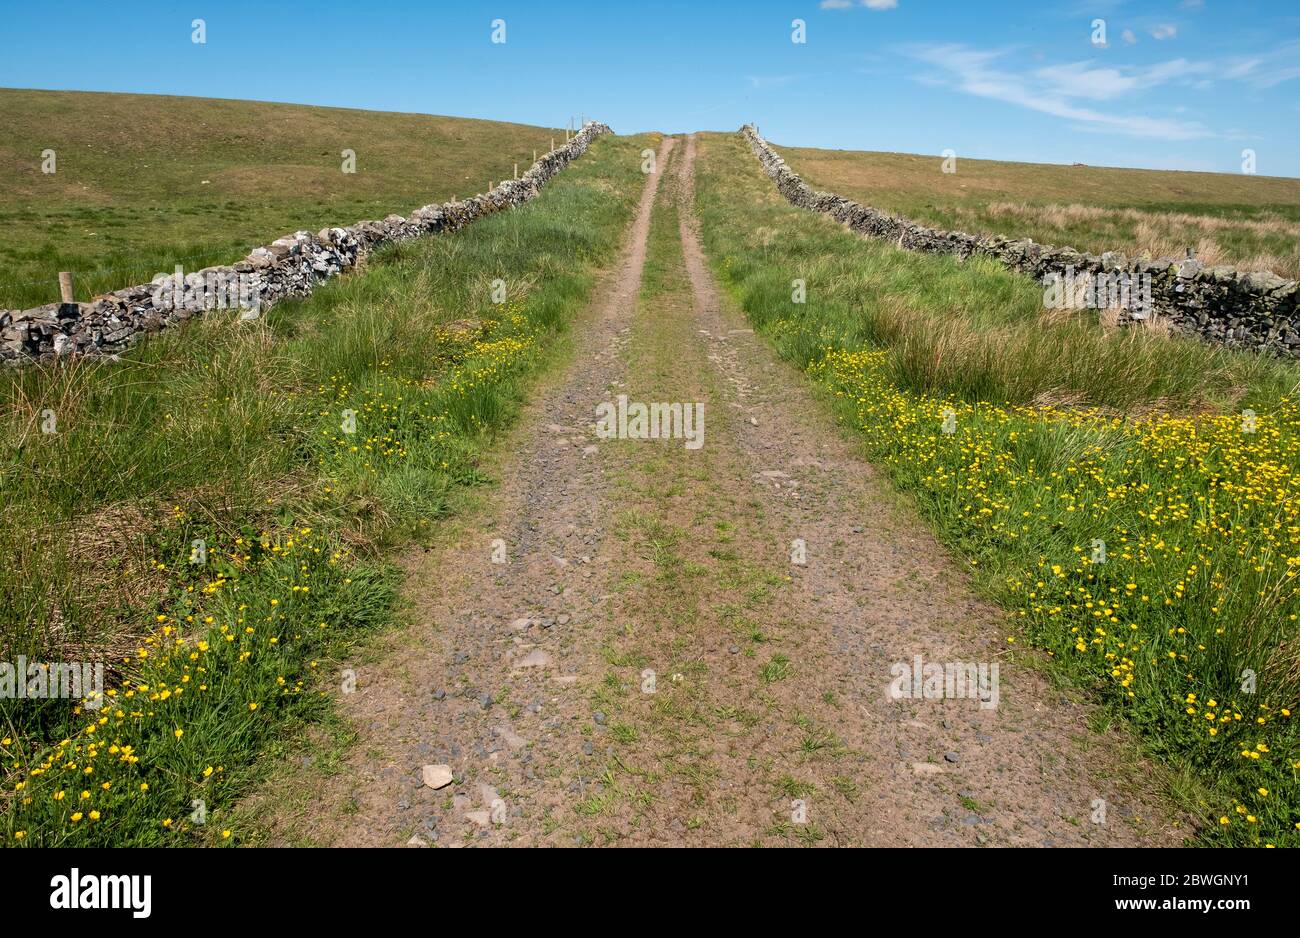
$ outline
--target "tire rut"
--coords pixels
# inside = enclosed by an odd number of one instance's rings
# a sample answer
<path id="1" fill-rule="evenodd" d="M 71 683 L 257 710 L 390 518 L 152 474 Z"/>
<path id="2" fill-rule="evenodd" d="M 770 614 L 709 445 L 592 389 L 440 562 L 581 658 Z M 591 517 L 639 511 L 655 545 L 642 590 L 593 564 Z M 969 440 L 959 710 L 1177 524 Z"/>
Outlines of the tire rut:
<path id="1" fill-rule="evenodd" d="M 1001 613 L 974 596 L 963 572 L 870 467 L 801 374 L 778 360 L 719 291 L 705 262 L 694 212 L 695 136 L 662 142 L 623 255 L 578 326 L 576 355 L 563 374 L 528 405 L 495 472 L 501 481 L 489 507 L 463 518 L 444 547 L 411 554 L 405 563 L 416 622 L 358 668 L 358 691 L 341 699 L 359 739 L 345 769 L 320 786 L 314 839 L 346 845 L 688 845 L 807 844 L 888 846 L 1168 844 L 1183 839 L 1115 737 L 1088 731 L 1089 707 L 1069 701 L 1005 649 Z M 611 440 L 595 434 L 595 407 L 624 393 L 636 401 L 704 404 L 706 437 L 697 451 L 676 440 Z M 891 666 L 921 661 L 998 663 L 1000 697 L 994 709 L 971 699 L 892 699 Z M 446 765 L 455 779 L 435 791 L 421 777 L 425 765 Z M 1089 821 L 1099 799 L 1106 805 L 1106 824 Z M 798 540 L 807 562 L 793 563 Z"/>

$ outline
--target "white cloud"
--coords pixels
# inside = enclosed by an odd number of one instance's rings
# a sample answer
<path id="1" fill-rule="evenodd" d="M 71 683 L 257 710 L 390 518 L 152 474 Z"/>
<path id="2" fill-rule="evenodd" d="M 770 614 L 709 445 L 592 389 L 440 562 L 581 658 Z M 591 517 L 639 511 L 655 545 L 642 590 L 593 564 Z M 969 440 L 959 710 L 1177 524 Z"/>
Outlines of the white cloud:
<path id="1" fill-rule="evenodd" d="M 943 71 L 944 77 L 924 79 L 952 87 L 963 93 L 999 101 L 1071 121 L 1078 129 L 1165 140 L 1185 140 L 1217 136 L 1198 121 L 1120 113 L 1112 109 L 1101 111 L 1080 102 L 1111 101 L 1170 81 L 1203 77 L 1212 65 L 1179 59 L 1139 69 L 1098 68 L 1083 62 L 1044 67 L 1028 72 L 1014 72 L 998 66 L 1008 53 L 975 49 L 959 44 L 930 44 L 911 47 L 905 51 L 914 58 Z"/>
<path id="2" fill-rule="evenodd" d="M 858 0 L 858 5 L 876 11 L 884 11 L 897 8 L 899 0 Z M 821 0 L 819 5 L 821 9 L 851 9 L 855 4 L 850 0 Z"/>
<path id="3" fill-rule="evenodd" d="M 1121 35 L 1123 41 L 1128 44 L 1135 44 L 1138 42 L 1138 38 L 1131 29 L 1124 29 Z"/>
<path id="4" fill-rule="evenodd" d="M 1137 87 L 1138 80 L 1135 76 L 1123 74 L 1116 68 L 1094 68 L 1083 62 L 1051 66 L 1038 69 L 1034 74 L 1044 82 L 1048 92 L 1065 97 L 1079 97 L 1091 100 L 1108 100 L 1125 94 Z"/>
<path id="5" fill-rule="evenodd" d="M 1269 52 L 1249 57 L 1240 57 L 1227 60 L 1220 77 L 1244 81 L 1258 88 L 1267 89 L 1300 76 L 1300 41 L 1292 40 Z"/>
<path id="6" fill-rule="evenodd" d="M 1177 26 L 1168 23 L 1155 26 L 1150 31 L 1151 36 L 1157 40 L 1163 40 L 1173 38 L 1177 35 Z"/>
<path id="7" fill-rule="evenodd" d="M 1206 92 L 1217 82 L 1234 82 L 1264 91 L 1300 77 L 1300 40 L 1292 39 L 1266 51 L 1217 59 L 1195 60 L 1179 57 L 1148 65 L 1096 65 L 1095 60 L 1039 65 L 1033 63 L 1042 55 L 1027 56 L 1022 48 L 980 49 L 957 43 L 924 43 L 899 47 L 899 52 L 932 68 L 912 77 L 919 82 L 951 88 L 965 94 L 1003 102 L 1070 121 L 1076 129 L 1174 141 L 1203 138 L 1229 139 L 1234 135 L 1179 116 L 1184 112 L 1174 108 L 1167 117 L 1153 115 L 1153 107 L 1166 100 L 1171 107 L 1196 99 L 1189 92 Z M 1149 94 L 1157 88 L 1184 89 L 1185 94 Z M 1016 53 L 1023 57 L 1023 65 L 1011 64 Z"/>

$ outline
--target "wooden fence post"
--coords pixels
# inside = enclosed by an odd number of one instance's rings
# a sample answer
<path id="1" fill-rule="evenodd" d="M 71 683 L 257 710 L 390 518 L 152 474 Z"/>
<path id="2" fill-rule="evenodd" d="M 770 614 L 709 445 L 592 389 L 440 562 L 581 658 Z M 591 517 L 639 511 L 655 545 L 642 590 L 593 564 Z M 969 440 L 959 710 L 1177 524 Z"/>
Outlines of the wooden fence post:
<path id="1" fill-rule="evenodd" d="M 75 302 L 74 296 L 73 277 L 71 272 L 59 272 L 58 276 L 59 280 L 61 298 L 61 302 L 65 304 L 71 304 Z"/>

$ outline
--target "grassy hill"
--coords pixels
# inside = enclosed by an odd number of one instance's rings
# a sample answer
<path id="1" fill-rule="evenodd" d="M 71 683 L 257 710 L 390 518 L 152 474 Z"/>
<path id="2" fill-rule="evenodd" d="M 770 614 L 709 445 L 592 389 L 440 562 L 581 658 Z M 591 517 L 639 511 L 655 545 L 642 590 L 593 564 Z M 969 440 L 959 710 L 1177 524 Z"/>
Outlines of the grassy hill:
<path id="1" fill-rule="evenodd" d="M 563 130 L 481 120 L 308 106 L 165 96 L 0 89 L 0 268 L 0 308 L 20 308 L 58 300 L 57 271 L 73 270 L 79 298 L 145 281 L 181 262 L 189 269 L 236 260 L 252 248 L 291 231 L 406 213 L 419 205 L 472 194 L 526 166 L 556 138 L 563 139 Z M 56 151 L 56 173 L 42 173 L 42 151 Z M 344 149 L 356 153 L 356 173 L 342 172 Z"/>
<path id="2" fill-rule="evenodd" d="M 1300 179 L 1239 174 L 1203 173 L 1021 163 L 958 158 L 956 174 L 943 174 L 939 156 L 781 147 L 780 152 L 810 185 L 934 226 L 986 234 L 1027 237 L 1043 243 L 1092 251 L 1119 250 L 1131 254 L 1183 256 L 1187 247 L 1195 247 L 1203 262 L 1272 271 L 1291 278 L 1300 277 Z"/>

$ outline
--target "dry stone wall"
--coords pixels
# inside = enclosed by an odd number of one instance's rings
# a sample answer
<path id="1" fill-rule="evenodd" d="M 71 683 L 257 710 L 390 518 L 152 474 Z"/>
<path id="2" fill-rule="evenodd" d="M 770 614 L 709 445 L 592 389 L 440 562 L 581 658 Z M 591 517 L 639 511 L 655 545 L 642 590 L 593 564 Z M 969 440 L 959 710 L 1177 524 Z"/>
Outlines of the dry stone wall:
<path id="1" fill-rule="evenodd" d="M 593 121 L 589 122 L 566 143 L 542 156 L 520 178 L 503 181 L 487 193 L 465 200 L 422 206 L 406 217 L 391 215 L 381 221 L 362 221 L 347 227 L 330 227 L 315 233 L 300 231 L 253 250 L 247 257 L 231 266 L 209 267 L 180 278 L 130 287 L 97 297 L 89 303 L 51 304 L 27 310 L 0 310 L 0 359 L 9 365 L 68 355 L 112 356 L 131 345 L 139 336 L 165 328 L 212 309 L 238 307 L 250 319 L 287 296 L 308 296 L 317 284 L 353 266 L 367 253 L 385 244 L 458 229 L 482 217 L 531 200 L 546 182 L 584 153 L 594 138 L 612 132 L 607 125 Z"/>
<path id="2" fill-rule="evenodd" d="M 1130 259 L 1114 251 L 1098 255 L 1038 244 L 1029 239 L 985 238 L 961 232 L 933 229 L 829 193 L 813 191 L 771 148 L 752 124 L 743 126 L 741 133 L 782 195 L 794 206 L 829 215 L 856 232 L 891 241 L 905 249 L 967 257 L 978 254 L 992 257 L 1007 268 L 1041 280 L 1072 271 L 1074 277 L 1091 275 L 1129 280 L 1149 276 L 1150 312 L 1164 318 L 1174 330 L 1233 348 L 1251 349 L 1300 358 L 1300 284 L 1266 272 L 1242 272 L 1225 266 L 1203 266 L 1194 259 Z M 1137 319 L 1128 312 L 1121 322 Z"/>

